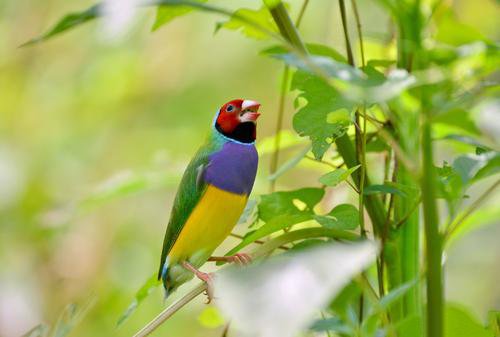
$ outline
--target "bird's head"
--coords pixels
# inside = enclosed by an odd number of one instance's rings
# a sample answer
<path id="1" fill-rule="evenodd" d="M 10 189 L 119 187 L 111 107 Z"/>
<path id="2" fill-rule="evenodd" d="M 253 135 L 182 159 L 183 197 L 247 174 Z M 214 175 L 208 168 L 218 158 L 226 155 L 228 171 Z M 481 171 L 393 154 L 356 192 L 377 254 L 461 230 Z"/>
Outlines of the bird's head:
<path id="1" fill-rule="evenodd" d="M 219 109 L 215 122 L 215 126 L 216 130 L 225 136 L 236 141 L 247 143 L 251 143 L 255 141 L 256 135 L 256 121 L 260 114 L 258 111 L 260 103 L 251 100 L 235 99 L 228 102 Z"/>

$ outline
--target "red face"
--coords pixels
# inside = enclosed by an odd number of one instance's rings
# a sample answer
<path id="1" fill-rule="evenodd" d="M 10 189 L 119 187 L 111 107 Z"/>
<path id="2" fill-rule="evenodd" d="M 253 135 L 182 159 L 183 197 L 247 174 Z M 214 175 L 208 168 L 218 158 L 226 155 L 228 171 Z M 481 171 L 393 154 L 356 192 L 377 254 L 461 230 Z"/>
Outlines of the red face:
<path id="1" fill-rule="evenodd" d="M 257 112 L 260 106 L 259 102 L 251 101 L 252 100 L 235 99 L 225 104 L 220 108 L 216 123 L 217 123 L 224 133 L 231 134 L 236 128 L 239 125 L 246 122 L 250 122 L 255 124 L 257 119 L 261 114 Z"/>

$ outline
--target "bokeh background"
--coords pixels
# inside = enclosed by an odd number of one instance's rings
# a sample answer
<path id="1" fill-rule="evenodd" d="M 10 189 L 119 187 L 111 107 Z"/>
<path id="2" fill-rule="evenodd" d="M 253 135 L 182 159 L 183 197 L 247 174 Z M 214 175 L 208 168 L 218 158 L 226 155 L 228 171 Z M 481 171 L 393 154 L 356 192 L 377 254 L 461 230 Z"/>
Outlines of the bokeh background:
<path id="1" fill-rule="evenodd" d="M 270 43 L 246 39 L 236 32 L 221 31 L 214 35 L 215 22 L 225 19 L 216 15 L 196 12 L 177 19 L 153 33 L 154 10 L 141 9 L 128 32 L 112 39 L 101 22 L 93 22 L 39 45 L 18 49 L 20 44 L 44 31 L 65 13 L 86 8 L 91 1 L 35 0 L 0 0 L 0 337 L 18 336 L 40 322 L 53 323 L 69 303 L 83 305 L 90 300 L 94 303 L 71 336 L 129 336 L 157 314 L 165 305 L 159 288 L 144 302 L 130 319 L 117 329 L 116 322 L 144 281 L 156 271 L 165 227 L 177 184 L 185 166 L 208 130 L 214 113 L 221 104 L 236 97 L 256 99 L 263 104 L 258 133 L 260 141 L 274 134 L 282 64 L 258 54 Z M 448 299 L 468 305 L 481 320 L 486 321 L 488 309 L 500 309 L 500 244 L 500 227 L 497 223 L 482 228 L 453 244 L 447 255 L 446 283 Z M 336 1 L 313 0 L 300 28 L 307 41 L 327 44 L 340 51 L 344 50 Z M 207 312 L 201 316 L 203 306 L 201 298 L 182 310 L 159 329 L 156 335 L 181 336 L 220 336 L 222 327 L 211 330 Z M 458 18 L 495 41 L 500 35 L 497 21 L 500 14 L 498 3 L 492 0 L 452 1 Z M 373 1 L 359 1 L 366 39 L 367 54 L 373 56 L 388 56 L 395 50 L 382 46 L 390 39 L 389 18 Z M 317 184 L 316 179 L 326 168 L 312 162 L 304 161 L 278 181 L 278 190 Z M 262 154 L 254 196 L 268 191 L 269 157 L 265 144 L 260 143 Z M 242 7 L 258 8 L 261 1 L 239 0 L 213 0 L 214 4 L 231 9 Z M 333 203 L 349 198 L 347 189 L 339 186 L 330 198 Z M 287 100 L 285 128 L 291 129 L 293 94 Z M 290 11 L 296 15 L 301 2 L 290 0 Z M 234 239 L 228 239 L 221 251 L 235 243 Z M 191 287 L 185 285 L 174 299 Z M 290 152 L 286 149 L 281 158 L 285 161 Z M 490 208 L 500 200 L 492 198 Z M 246 228 L 236 228 L 237 232 L 244 233 Z M 487 181 L 476 189 L 485 189 Z"/>

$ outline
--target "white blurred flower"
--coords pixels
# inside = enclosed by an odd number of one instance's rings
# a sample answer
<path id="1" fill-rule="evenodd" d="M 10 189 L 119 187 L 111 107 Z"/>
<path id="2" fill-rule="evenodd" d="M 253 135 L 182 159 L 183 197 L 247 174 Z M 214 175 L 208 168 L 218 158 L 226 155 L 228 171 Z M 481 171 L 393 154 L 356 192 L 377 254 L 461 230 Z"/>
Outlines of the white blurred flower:
<path id="1" fill-rule="evenodd" d="M 332 297 L 336 295 L 348 282 L 355 275 L 359 273 L 375 259 L 377 248 L 375 243 L 368 242 L 353 244 L 329 244 L 305 251 L 272 258 L 262 263 L 243 268 L 229 268 L 217 274 L 214 282 L 216 302 L 225 316 L 235 324 L 241 335 L 256 337 L 292 337 L 308 327 L 319 310 L 328 304 Z"/>
<path id="2" fill-rule="evenodd" d="M 104 38 L 113 40 L 118 39 L 123 36 L 128 32 L 132 25 L 134 17 L 140 5 L 145 3 L 145 0 L 104 0 L 100 8 L 103 19 Z"/>

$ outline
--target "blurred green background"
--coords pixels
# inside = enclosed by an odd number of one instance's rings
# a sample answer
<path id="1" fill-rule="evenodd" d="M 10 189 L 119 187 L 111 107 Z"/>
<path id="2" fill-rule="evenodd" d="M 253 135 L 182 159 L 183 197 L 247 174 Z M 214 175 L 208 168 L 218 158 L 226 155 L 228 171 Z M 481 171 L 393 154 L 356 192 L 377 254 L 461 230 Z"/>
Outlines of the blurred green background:
<path id="1" fill-rule="evenodd" d="M 273 136 L 282 64 L 257 54 L 270 43 L 244 39 L 237 32 L 221 31 L 214 35 L 215 22 L 225 19 L 215 15 L 197 12 L 177 19 L 152 34 L 150 28 L 155 16 L 152 9 L 141 10 L 128 33 L 116 40 L 104 37 L 102 22 L 93 22 L 40 45 L 24 48 L 16 47 L 45 30 L 67 12 L 81 10 L 92 4 L 88 1 L 35 0 L 0 0 L 0 337 L 18 336 L 40 322 L 53 323 L 68 303 L 83 303 L 95 298 L 94 305 L 73 332 L 73 336 L 129 336 L 157 314 L 164 306 L 161 289 L 157 289 L 124 325 L 116 330 L 116 321 L 131 301 L 136 291 L 157 268 L 163 235 L 177 184 L 186 164 L 202 140 L 218 107 L 228 100 L 239 97 L 254 99 L 263 103 L 258 133 L 260 139 Z M 448 253 L 447 298 L 471 307 L 478 317 L 485 321 L 488 309 L 500 309 L 500 244 L 499 224 L 483 228 L 455 243 Z M 305 16 L 301 30 L 307 41 L 324 43 L 344 51 L 336 1 L 313 0 Z M 498 40 L 499 4 L 492 0 L 470 1 L 453 1 L 458 18 L 493 40 Z M 368 56 L 389 55 L 394 51 L 381 46 L 390 37 L 388 17 L 375 3 L 359 0 Z M 203 306 L 201 297 L 162 326 L 155 335 L 182 336 L 219 336 L 222 328 L 208 329 L 199 318 Z M 317 184 L 316 179 L 326 169 L 313 163 L 304 162 L 279 180 L 278 190 Z M 262 153 L 254 196 L 268 191 L 269 155 Z M 242 7 L 259 8 L 260 1 L 219 0 L 211 3 L 230 9 Z M 291 94 L 287 103 L 285 127 L 290 129 L 293 107 Z M 348 190 L 340 187 L 331 198 L 336 203 L 348 197 Z M 289 4 L 292 14 L 296 15 L 301 1 L 291 0 Z M 191 287 L 185 284 L 174 299 Z M 229 238 L 225 248 L 236 243 Z"/>

